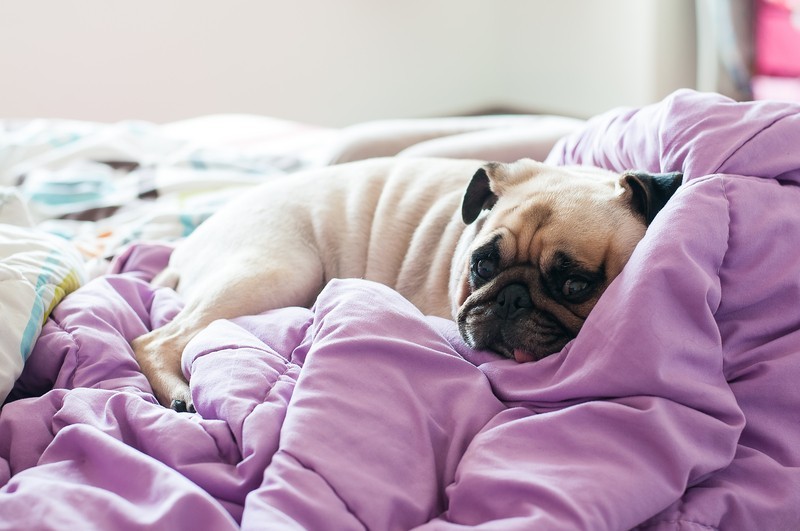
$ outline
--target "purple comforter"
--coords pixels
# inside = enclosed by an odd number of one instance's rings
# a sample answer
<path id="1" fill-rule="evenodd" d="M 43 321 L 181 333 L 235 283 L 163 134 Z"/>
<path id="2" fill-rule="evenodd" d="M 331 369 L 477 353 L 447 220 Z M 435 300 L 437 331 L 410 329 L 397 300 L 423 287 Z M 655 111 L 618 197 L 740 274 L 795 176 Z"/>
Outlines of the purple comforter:
<path id="1" fill-rule="evenodd" d="M 336 529 L 453 529 L 476 525 L 489 529 L 800 529 L 800 172 L 800 106 L 773 103 L 738 104 L 718 96 L 680 91 L 655 106 L 611 112 L 590 121 L 585 130 L 556 145 L 549 162 L 594 164 L 617 170 L 684 171 L 687 183 L 658 216 L 621 276 L 612 284 L 576 339 L 561 352 L 537 363 L 521 364 L 466 349 L 450 321 L 424 316 L 390 289 L 361 280 L 333 281 L 310 309 L 290 308 L 213 324 L 188 345 L 183 360 L 199 414 L 179 414 L 156 405 L 128 347 L 128 340 L 171 318 L 181 304 L 172 290 L 153 290 L 146 280 L 166 263 L 169 248 L 138 246 L 118 262 L 118 273 L 96 280 L 66 298 L 48 320 L 13 396 L 40 395 L 7 403 L 0 414 L 0 528 L 5 529 Z"/>

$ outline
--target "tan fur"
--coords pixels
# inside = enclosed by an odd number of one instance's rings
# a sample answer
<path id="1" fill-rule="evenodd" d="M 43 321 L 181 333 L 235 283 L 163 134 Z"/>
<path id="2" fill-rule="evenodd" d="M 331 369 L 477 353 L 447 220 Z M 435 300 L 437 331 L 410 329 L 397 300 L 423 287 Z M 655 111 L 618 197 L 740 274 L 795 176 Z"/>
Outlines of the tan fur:
<path id="1" fill-rule="evenodd" d="M 504 269 L 518 267 L 506 275 L 532 284 L 531 293 L 542 293 L 532 273 L 552 259 L 554 252 L 565 250 L 589 264 L 606 267 L 606 286 L 619 272 L 646 228 L 624 199 L 618 175 L 594 169 L 549 167 L 529 160 L 491 167 L 491 188 L 499 197 L 495 206 L 474 223 L 465 226 L 461 213 L 462 197 L 482 161 L 434 159 L 374 159 L 290 175 L 248 191 L 214 215 L 177 247 L 161 280 L 176 287 L 187 305 L 170 323 L 133 341 L 134 354 L 161 404 L 168 405 L 175 399 L 192 404 L 188 386 L 180 368 L 180 357 L 188 341 L 210 322 L 292 305 L 310 305 L 324 285 L 333 278 L 367 278 L 393 287 L 427 314 L 458 319 L 490 300 L 499 287 L 496 282 L 474 290 L 469 283 L 470 253 L 494 235 L 501 234 Z M 575 333 L 598 296 L 584 304 L 569 308 L 545 301 L 546 311 L 559 313 Z M 461 327 L 466 340 L 475 347 L 483 348 L 477 328 Z M 510 347 L 500 353 L 512 357 L 515 351 Z"/>

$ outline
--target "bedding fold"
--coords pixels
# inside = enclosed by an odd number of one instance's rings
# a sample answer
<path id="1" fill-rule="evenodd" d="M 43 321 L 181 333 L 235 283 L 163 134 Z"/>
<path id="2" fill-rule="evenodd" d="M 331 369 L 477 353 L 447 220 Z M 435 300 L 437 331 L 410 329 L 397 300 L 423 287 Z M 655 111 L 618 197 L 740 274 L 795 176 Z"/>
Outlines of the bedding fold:
<path id="1" fill-rule="evenodd" d="M 634 169 L 658 172 L 683 171 L 686 181 L 713 174 L 734 174 L 775 179 L 800 185 L 800 151 L 796 150 L 797 132 L 800 127 L 800 105 L 775 101 L 737 102 L 721 95 L 683 89 L 677 91 L 658 103 L 639 108 L 619 108 L 590 119 L 584 129 L 558 141 L 546 160 L 551 163 L 590 164 L 618 171 Z"/>

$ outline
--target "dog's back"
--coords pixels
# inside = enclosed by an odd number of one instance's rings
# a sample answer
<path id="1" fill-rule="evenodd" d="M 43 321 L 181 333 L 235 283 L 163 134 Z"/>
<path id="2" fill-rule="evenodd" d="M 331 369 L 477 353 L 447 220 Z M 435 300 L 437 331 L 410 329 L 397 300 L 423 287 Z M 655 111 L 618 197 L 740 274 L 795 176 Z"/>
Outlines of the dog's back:
<path id="1" fill-rule="evenodd" d="M 372 159 L 304 172 L 271 181 L 244 193 L 203 224 L 177 248 L 170 263 L 170 275 L 177 277 L 178 292 L 190 299 L 210 284 L 229 281 L 226 264 L 238 263 L 238 276 L 259 277 L 259 271 L 278 265 L 292 264 L 296 274 L 287 271 L 286 284 L 298 281 L 298 276 L 314 274 L 316 283 L 311 292 L 299 293 L 293 304 L 309 305 L 321 287 L 332 278 L 364 278 L 380 282 L 396 289 L 427 313 L 452 318 L 447 290 L 454 250 L 464 227 L 460 214 L 460 204 L 467 184 L 482 162 L 444 159 Z"/>

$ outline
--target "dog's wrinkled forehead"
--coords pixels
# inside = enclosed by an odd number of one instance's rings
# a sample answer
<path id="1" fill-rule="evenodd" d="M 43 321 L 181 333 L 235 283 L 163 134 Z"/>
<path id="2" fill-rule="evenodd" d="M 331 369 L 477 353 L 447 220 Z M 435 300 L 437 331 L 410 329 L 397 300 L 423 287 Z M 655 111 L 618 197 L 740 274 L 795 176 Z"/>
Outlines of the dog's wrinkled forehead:
<path id="1" fill-rule="evenodd" d="M 584 248 L 590 252 L 615 256 L 619 266 L 625 261 L 638 241 L 643 237 L 646 228 L 683 181 L 681 172 L 659 173 L 631 171 L 620 174 L 599 168 L 582 166 L 552 166 L 528 159 L 522 159 L 514 163 L 488 163 L 477 170 L 466 189 L 462 203 L 462 219 L 467 225 L 475 222 L 483 212 L 489 211 L 479 232 L 488 238 L 494 230 L 503 230 L 503 238 L 511 238 L 515 248 L 534 256 L 549 246 L 557 248 L 571 247 L 576 250 Z"/>
<path id="2" fill-rule="evenodd" d="M 619 183 L 619 174 L 590 167 L 555 167 L 524 159 L 514 164 L 505 164 L 492 170 L 504 173 L 491 179 L 497 199 L 484 227 L 484 238 L 498 238 L 501 248 L 512 250 L 515 256 L 505 256 L 512 261 L 539 264 L 549 262 L 559 255 L 578 257 L 590 267 L 598 268 L 616 254 L 621 260 L 626 259 L 634 245 L 643 235 L 645 227 L 620 200 L 623 191 Z M 612 269 L 617 269 L 619 264 L 609 264 Z"/>
<path id="3" fill-rule="evenodd" d="M 621 204 L 638 216 L 646 225 L 650 224 L 683 182 L 683 174 L 679 171 L 662 173 L 656 172 L 632 170 L 620 174 L 595 167 L 581 166 L 553 167 L 526 158 L 511 164 L 487 164 L 484 171 L 485 192 L 490 196 L 483 199 L 484 208 L 491 208 L 497 197 L 508 195 L 518 202 L 528 197 L 544 194 L 551 203 L 558 203 L 561 198 L 599 205 L 617 206 Z"/>
<path id="4" fill-rule="evenodd" d="M 574 197 L 578 194 L 589 195 L 599 195 L 607 197 L 620 194 L 622 190 L 619 183 L 619 175 L 613 172 L 597 168 L 585 166 L 568 166 L 560 167 L 548 165 L 528 159 L 523 159 L 513 163 L 493 166 L 491 170 L 495 175 L 491 182 L 492 191 L 499 196 L 510 193 L 531 195 L 537 193 L 548 192 L 553 195 L 563 192 L 568 196 Z"/>
<path id="5" fill-rule="evenodd" d="M 592 231 L 598 225 L 617 225 L 620 216 L 629 217 L 628 211 L 619 208 L 619 198 L 623 192 L 619 182 L 619 174 L 589 167 L 554 167 L 527 160 L 505 165 L 497 170 L 506 173 L 502 177 L 492 179 L 491 185 L 497 197 L 493 219 L 499 223 L 509 223 L 519 226 L 519 231 L 528 232 L 553 224 L 578 230 Z"/>

